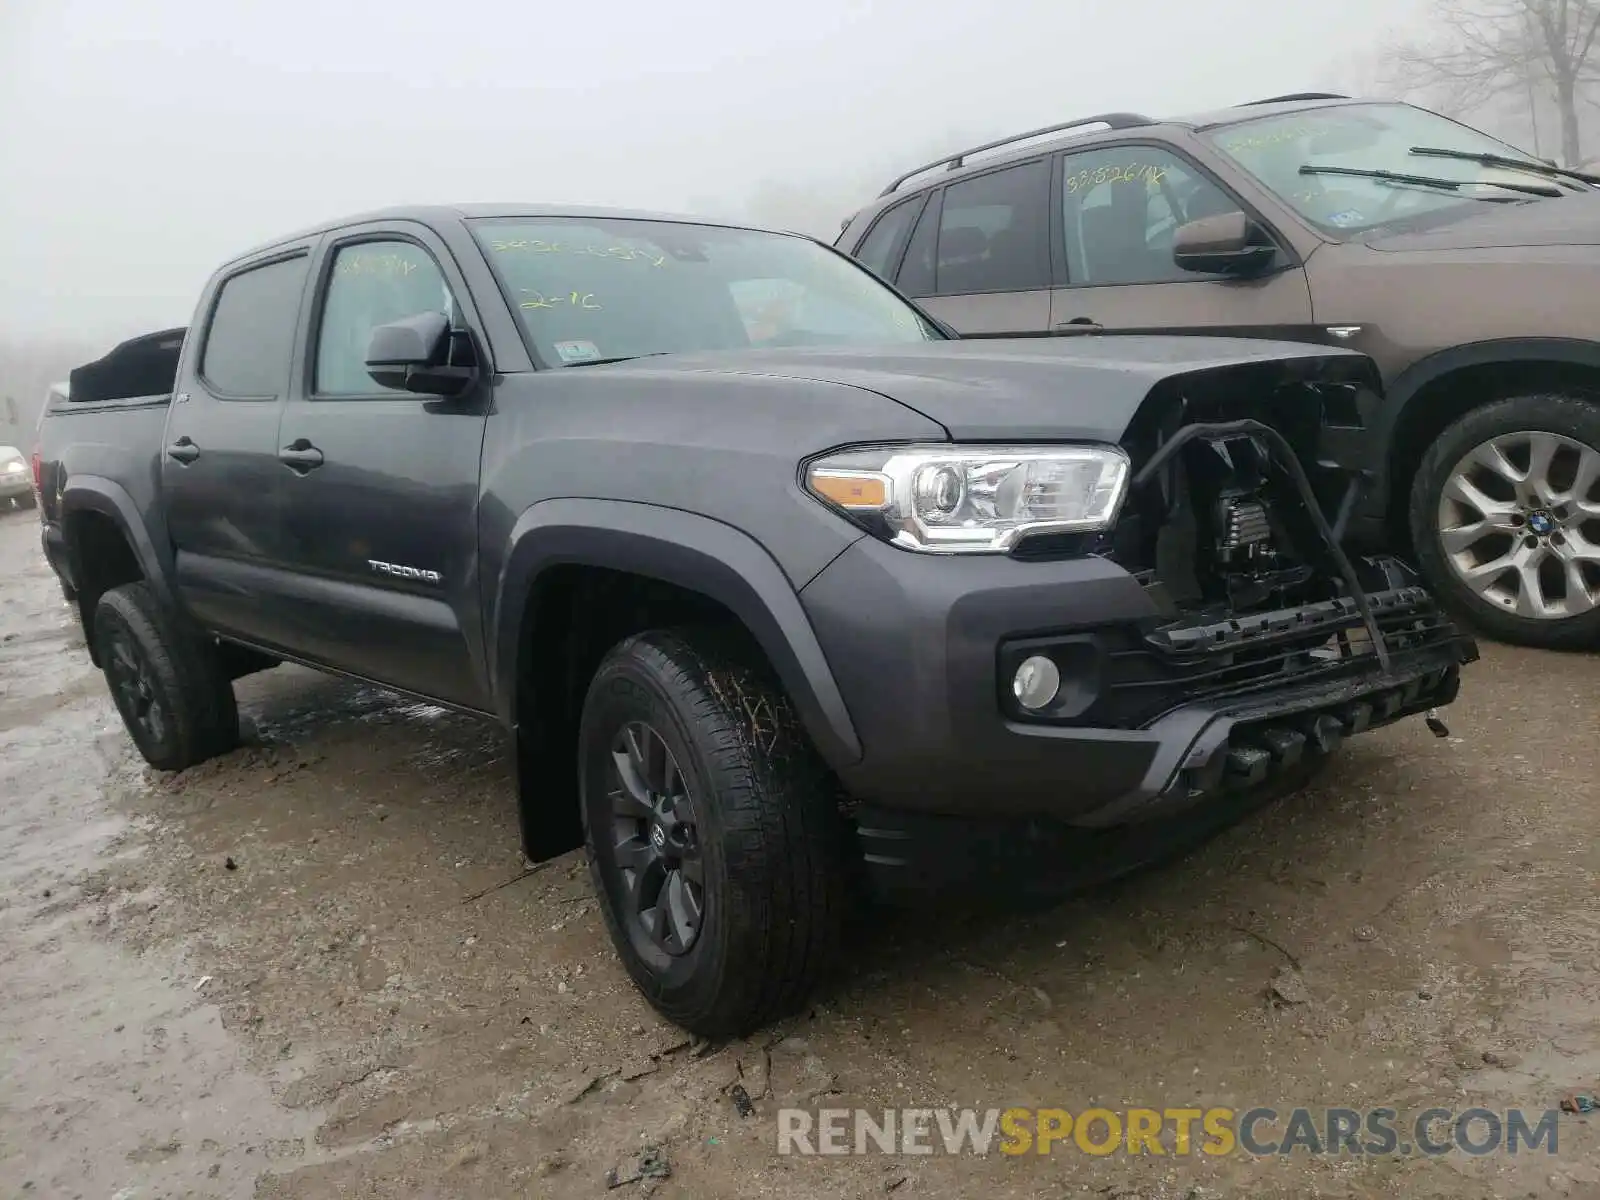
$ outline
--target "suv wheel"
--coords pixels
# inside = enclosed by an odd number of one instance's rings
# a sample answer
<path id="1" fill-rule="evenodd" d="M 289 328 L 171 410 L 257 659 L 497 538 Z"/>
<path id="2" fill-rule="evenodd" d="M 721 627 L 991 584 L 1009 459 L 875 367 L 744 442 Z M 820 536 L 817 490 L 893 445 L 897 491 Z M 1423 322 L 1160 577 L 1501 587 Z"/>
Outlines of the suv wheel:
<path id="1" fill-rule="evenodd" d="M 653 1006 L 673 1023 L 704 1037 L 741 1036 L 799 1006 L 833 959 L 843 915 L 842 828 L 836 788 L 776 684 L 757 665 L 756 654 L 733 648 L 716 633 L 649 632 L 626 639 L 607 654 L 588 689 L 579 734 L 580 789 L 588 863 L 610 935 L 628 971 Z"/>
<path id="2" fill-rule="evenodd" d="M 1515 644 L 1570 649 L 1600 644 L 1600 405 L 1572 395 L 1532 395 L 1507 398 L 1471 412 L 1443 432 L 1424 458 L 1411 489 L 1409 519 L 1419 562 L 1438 594 L 1488 634 Z"/>
<path id="3" fill-rule="evenodd" d="M 137 748 L 151 766 L 164 770 L 182 770 L 231 749 L 238 741 L 238 715 L 231 683 L 217 667 L 207 648 L 182 635 L 144 582 L 115 587 L 100 597 L 92 623 L 95 648 L 115 703 Z"/>

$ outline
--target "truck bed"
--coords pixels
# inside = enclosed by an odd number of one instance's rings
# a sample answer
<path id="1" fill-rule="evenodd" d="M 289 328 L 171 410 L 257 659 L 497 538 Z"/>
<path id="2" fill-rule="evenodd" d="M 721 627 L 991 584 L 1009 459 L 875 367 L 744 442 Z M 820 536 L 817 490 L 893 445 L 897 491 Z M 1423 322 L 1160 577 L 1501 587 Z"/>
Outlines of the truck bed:
<path id="1" fill-rule="evenodd" d="M 71 371 L 68 397 L 53 396 L 40 421 L 42 538 L 45 552 L 69 588 L 76 588 L 75 569 L 60 522 L 60 482 L 69 477 L 90 484 L 103 480 L 105 503 L 114 505 L 124 495 L 130 503 L 122 516 L 134 518 L 154 544 L 161 545 L 160 530 L 148 529 L 147 521 L 157 518 L 163 435 L 185 328 L 161 330 L 124 341 L 101 358 Z"/>

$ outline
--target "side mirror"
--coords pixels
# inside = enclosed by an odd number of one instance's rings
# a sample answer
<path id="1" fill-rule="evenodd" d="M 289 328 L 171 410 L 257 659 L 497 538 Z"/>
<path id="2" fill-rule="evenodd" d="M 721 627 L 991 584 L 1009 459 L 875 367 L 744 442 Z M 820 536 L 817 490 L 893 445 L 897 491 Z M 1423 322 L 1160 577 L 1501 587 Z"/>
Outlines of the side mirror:
<path id="1" fill-rule="evenodd" d="M 465 391 L 477 377 L 476 367 L 448 364 L 453 338 L 448 318 L 442 313 L 429 311 L 373 328 L 364 362 L 369 376 L 383 387 L 423 394 L 453 396 Z"/>
<path id="2" fill-rule="evenodd" d="M 1179 226 L 1174 235 L 1173 258 L 1181 269 L 1198 273 L 1246 276 L 1267 267 L 1277 250 L 1243 211 L 1219 214 L 1198 219 Z"/>

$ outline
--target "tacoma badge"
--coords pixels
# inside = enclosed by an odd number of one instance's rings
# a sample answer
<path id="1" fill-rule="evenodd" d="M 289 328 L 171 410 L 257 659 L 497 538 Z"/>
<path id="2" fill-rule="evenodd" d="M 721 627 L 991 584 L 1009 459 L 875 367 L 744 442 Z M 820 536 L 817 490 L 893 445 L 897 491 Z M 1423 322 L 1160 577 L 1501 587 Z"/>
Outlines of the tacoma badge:
<path id="1" fill-rule="evenodd" d="M 399 578 L 412 579 L 434 584 L 440 583 L 442 578 L 439 572 L 403 565 L 395 564 L 369 559 L 368 564 L 376 572 Z"/>

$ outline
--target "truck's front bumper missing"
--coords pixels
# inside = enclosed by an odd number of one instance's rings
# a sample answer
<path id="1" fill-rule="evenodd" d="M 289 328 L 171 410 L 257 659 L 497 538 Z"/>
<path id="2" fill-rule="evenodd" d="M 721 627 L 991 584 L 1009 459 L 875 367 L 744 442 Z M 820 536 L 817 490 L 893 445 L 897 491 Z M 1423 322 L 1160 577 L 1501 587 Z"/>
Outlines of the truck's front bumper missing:
<path id="1" fill-rule="evenodd" d="M 1459 663 L 1434 660 L 1399 664 L 1389 673 L 1340 684 L 1292 688 L 1224 710 L 1179 710 L 1146 730 L 1159 749 L 1140 784 L 1106 803 L 1067 820 L 1050 814 L 973 816 L 923 812 L 867 803 L 856 808 L 853 821 L 869 883 L 880 898 L 915 897 L 954 886 L 1023 886 L 1058 879 L 1084 883 L 1148 861 L 1231 822 L 1259 802 L 1280 793 L 1337 750 L 1342 740 L 1452 702 L 1459 687 Z M 1073 781 L 1063 778 L 1058 786 L 1070 791 Z"/>
<path id="2" fill-rule="evenodd" d="M 1111 842 L 1153 851 L 1160 839 L 1225 819 L 1229 809 L 1280 788 L 1347 738 L 1454 701 L 1461 667 L 1477 657 L 1476 646 L 1437 611 L 1425 592 L 1407 583 L 1370 596 L 1388 650 L 1389 668 L 1381 667 L 1351 606 L 1336 600 L 1258 618 L 1173 629 L 1153 640 L 1144 633 L 1157 613 L 1143 587 L 1115 565 L 1094 557 L 1053 563 L 928 561 L 866 540 L 845 553 L 802 594 L 866 748 L 863 760 L 841 770 L 869 874 L 881 893 L 1045 872 L 1082 850 L 1109 860 Z M 1052 712 L 1028 715 L 1015 705 L 1008 683 L 1019 655 L 1053 655 L 1071 685 Z M 901 616 L 886 631 L 885 612 Z"/>

